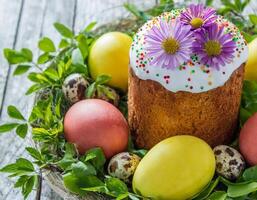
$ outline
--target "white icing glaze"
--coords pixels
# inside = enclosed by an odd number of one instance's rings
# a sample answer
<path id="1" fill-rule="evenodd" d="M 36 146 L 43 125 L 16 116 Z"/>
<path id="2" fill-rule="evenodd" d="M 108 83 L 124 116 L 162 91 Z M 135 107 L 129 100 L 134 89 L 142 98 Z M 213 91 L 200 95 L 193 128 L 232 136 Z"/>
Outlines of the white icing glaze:
<path id="1" fill-rule="evenodd" d="M 130 65 L 136 75 L 143 80 L 153 80 L 158 82 L 168 90 L 173 92 L 184 91 L 195 93 L 204 92 L 224 85 L 227 80 L 229 79 L 233 72 L 241 66 L 241 64 L 245 63 L 248 57 L 248 48 L 242 35 L 236 26 L 221 16 L 220 15 L 216 21 L 219 26 L 224 26 L 224 31 L 230 33 L 236 41 L 237 50 L 234 53 L 234 57 L 232 62 L 220 67 L 220 70 L 206 66 L 197 60 L 192 59 L 186 63 L 183 64 L 175 69 L 168 69 L 153 65 L 149 63 L 150 58 L 147 58 L 145 46 L 145 34 L 161 19 L 169 20 L 172 18 L 177 18 L 182 10 L 176 10 L 166 13 L 149 21 L 144 25 L 142 27 L 135 36 L 133 42 L 130 52 Z M 192 53 L 192 55 L 195 59 L 197 56 Z"/>

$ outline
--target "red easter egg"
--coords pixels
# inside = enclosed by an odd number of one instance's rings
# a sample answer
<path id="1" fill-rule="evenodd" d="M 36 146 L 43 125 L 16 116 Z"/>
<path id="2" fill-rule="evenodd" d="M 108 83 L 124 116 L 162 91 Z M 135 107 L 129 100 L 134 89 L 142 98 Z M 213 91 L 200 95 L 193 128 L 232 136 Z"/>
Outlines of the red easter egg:
<path id="1" fill-rule="evenodd" d="M 253 165 L 257 165 L 257 114 L 256 112 L 253 116 L 248 119 L 241 130 L 239 140 L 239 144 L 240 150 L 245 159 L 248 163 L 249 164 L 253 166 Z"/>
<path id="2" fill-rule="evenodd" d="M 129 134 L 127 121 L 122 114 L 116 107 L 109 103 L 105 101 L 97 99 L 86 99 L 78 102 L 71 107 L 68 111 L 65 116 L 64 123 L 64 129 L 65 137 L 67 141 L 76 145 L 80 154 L 84 154 L 88 150 L 95 147 L 101 147 L 103 150 L 107 158 L 111 158 L 112 156 L 125 150 L 127 146 L 128 142 L 128 136 Z"/>

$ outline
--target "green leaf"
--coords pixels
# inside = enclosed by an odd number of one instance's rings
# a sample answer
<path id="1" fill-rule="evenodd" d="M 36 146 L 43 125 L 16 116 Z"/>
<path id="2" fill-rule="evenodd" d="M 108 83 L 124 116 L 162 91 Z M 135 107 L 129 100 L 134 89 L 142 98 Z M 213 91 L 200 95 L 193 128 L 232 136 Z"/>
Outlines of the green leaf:
<path id="1" fill-rule="evenodd" d="M 206 0 L 205 3 L 207 6 L 211 6 L 213 2 L 213 0 Z"/>
<path id="2" fill-rule="evenodd" d="M 22 53 L 25 58 L 26 56 L 27 62 L 31 62 L 33 58 L 33 54 L 31 50 L 27 48 L 23 48 L 21 49 L 21 53 Z"/>
<path id="3" fill-rule="evenodd" d="M 60 42 L 58 47 L 61 49 L 66 47 L 69 46 L 69 42 L 65 39 L 62 39 Z"/>
<path id="4" fill-rule="evenodd" d="M 111 76 L 107 75 L 101 75 L 97 77 L 95 81 L 97 85 L 98 84 L 104 84 L 108 83 L 111 79 Z"/>
<path id="5" fill-rule="evenodd" d="M 17 159 L 15 163 L 7 165 L 1 169 L 0 168 L 0 172 L 11 173 L 16 174 L 22 172 L 34 172 L 34 167 L 32 163 L 28 160 L 24 158 L 20 158 L 18 159 Z"/>
<path id="6" fill-rule="evenodd" d="M 86 162 L 93 159 L 97 157 L 98 156 L 94 153 L 90 153 L 85 155 L 80 159 L 84 162 Z"/>
<path id="7" fill-rule="evenodd" d="M 128 189 L 126 184 L 122 181 L 120 179 L 114 178 L 110 177 L 112 178 L 107 178 L 105 182 L 106 182 L 106 186 L 111 194 L 115 196 L 116 197 L 120 196 L 121 195 L 128 194 Z"/>
<path id="8" fill-rule="evenodd" d="M 27 78 L 31 81 L 37 83 L 42 83 L 42 80 L 39 79 L 37 75 L 38 75 L 38 73 L 32 72 L 30 73 L 29 73 Z"/>
<path id="9" fill-rule="evenodd" d="M 72 64 L 77 65 L 77 64 L 82 65 L 84 64 L 84 60 L 81 52 L 80 49 L 76 48 L 78 49 L 73 50 L 72 55 Z"/>
<path id="10" fill-rule="evenodd" d="M 29 95 L 37 91 L 47 87 L 46 85 L 36 84 L 33 85 L 29 88 L 25 94 L 28 95 Z"/>
<path id="11" fill-rule="evenodd" d="M 82 188 L 82 190 L 87 191 L 94 192 L 103 193 L 107 193 L 107 188 L 102 184 L 99 186 L 92 187 Z"/>
<path id="12" fill-rule="evenodd" d="M 214 189 L 218 184 L 220 179 L 220 177 L 216 178 L 215 180 L 211 181 L 207 187 L 205 187 L 205 189 L 200 192 L 194 199 L 195 200 L 204 200 L 211 194 Z"/>
<path id="13" fill-rule="evenodd" d="M 94 94 L 96 90 L 96 84 L 94 83 L 92 83 L 86 90 L 85 94 L 86 98 L 92 98 L 92 97 Z"/>
<path id="14" fill-rule="evenodd" d="M 234 9 L 230 7 L 223 7 L 219 9 L 218 10 L 218 14 L 223 15 L 224 15 L 232 11 Z"/>
<path id="15" fill-rule="evenodd" d="M 65 70 L 65 66 L 63 62 L 59 62 L 57 66 L 57 68 L 58 76 L 61 77 L 63 76 Z"/>
<path id="16" fill-rule="evenodd" d="M 7 112 L 8 112 L 9 117 L 16 119 L 22 120 L 26 120 L 25 119 L 18 109 L 14 106 L 13 105 L 9 105 L 11 106 L 8 106 Z"/>
<path id="17" fill-rule="evenodd" d="M 50 122 L 51 124 L 52 116 L 52 100 L 53 98 L 54 97 L 50 96 L 47 102 L 47 104 L 45 108 L 44 116 L 44 120 L 45 124 L 49 127 L 51 127 Z M 46 131 L 49 132 L 49 130 Z"/>
<path id="18" fill-rule="evenodd" d="M 231 8 L 235 9 L 235 5 L 231 3 L 231 0 L 221 0 L 222 3 L 226 6 L 230 8 Z"/>
<path id="19" fill-rule="evenodd" d="M 15 164 L 17 163 L 12 163 L 14 164 L 9 164 L 0 169 L 0 172 L 9 173 L 16 173 L 18 169 L 17 165 Z"/>
<path id="20" fill-rule="evenodd" d="M 27 181 L 29 178 L 29 176 L 25 175 L 21 176 L 20 176 L 14 186 L 14 188 L 22 187 Z"/>
<path id="21" fill-rule="evenodd" d="M 92 22 L 88 25 L 86 27 L 83 32 L 89 32 L 94 28 L 97 23 L 98 22 L 93 21 L 95 22 Z"/>
<path id="22" fill-rule="evenodd" d="M 42 73 L 35 73 L 35 77 L 33 77 L 37 80 L 34 82 L 43 83 L 51 84 L 54 82 L 52 81 L 46 76 L 45 71 Z M 30 74 L 33 74 L 31 73 L 30 73 L 28 78 L 30 78 Z"/>
<path id="23" fill-rule="evenodd" d="M 50 56 L 48 52 L 41 54 L 38 58 L 37 63 L 40 64 L 44 64 L 52 60 L 53 58 L 53 56 Z"/>
<path id="24" fill-rule="evenodd" d="M 95 176 L 90 175 L 85 177 L 84 178 L 81 182 L 80 185 L 81 189 L 83 189 L 95 187 L 100 187 L 104 186 L 104 184 L 99 178 Z"/>
<path id="25" fill-rule="evenodd" d="M 52 142 L 56 141 L 56 139 L 58 135 L 58 134 L 63 132 L 63 127 L 61 126 L 63 126 L 61 122 L 58 123 L 59 126 L 55 128 L 51 128 L 51 130 L 48 130 L 44 128 L 34 128 L 32 129 L 33 139 L 37 141 L 44 142 Z M 49 125 L 50 124 L 46 125 L 49 126 Z"/>
<path id="26" fill-rule="evenodd" d="M 44 118 L 44 113 L 41 111 L 45 109 L 44 103 L 46 102 L 44 101 L 38 101 L 34 106 L 30 115 L 29 120 L 30 123 L 33 123 L 33 121 L 38 120 L 43 120 Z"/>
<path id="27" fill-rule="evenodd" d="M 173 2 L 170 0 L 160 0 L 160 4 L 163 5 Z"/>
<path id="28" fill-rule="evenodd" d="M 64 170 L 65 170 L 69 167 L 75 162 L 78 161 L 74 158 L 76 154 L 76 150 L 74 145 L 69 143 L 66 143 L 65 146 L 65 154 L 63 158 L 57 163 L 59 167 L 60 167 Z"/>
<path id="29" fill-rule="evenodd" d="M 106 159 L 102 149 L 100 148 L 94 148 L 89 150 L 88 150 L 82 158 L 82 161 L 85 162 L 89 161 L 90 159 L 91 164 L 98 170 L 102 170 L 103 167 L 106 161 Z"/>
<path id="30" fill-rule="evenodd" d="M 127 199 L 127 198 L 129 195 L 128 191 L 127 193 L 119 195 L 120 196 L 116 197 L 116 200 L 120 200 Z"/>
<path id="31" fill-rule="evenodd" d="M 33 172 L 34 171 L 34 167 L 32 163 L 28 160 L 24 158 L 20 158 L 18 159 L 17 159 L 16 163 L 19 168 L 29 171 Z"/>
<path id="32" fill-rule="evenodd" d="M 8 132 L 12 130 L 18 126 L 20 124 L 16 123 L 7 123 L 9 124 L 4 124 L 0 126 L 0 133 Z"/>
<path id="33" fill-rule="evenodd" d="M 249 183 L 241 184 L 229 185 L 228 188 L 227 192 L 229 197 L 238 197 L 250 194 L 251 193 L 257 191 L 257 182 L 253 182 Z"/>
<path id="34" fill-rule="evenodd" d="M 84 180 L 78 178 L 71 172 L 68 173 L 64 174 L 63 177 L 63 181 L 65 188 L 67 188 L 70 192 L 84 196 L 87 192 L 79 188 L 82 184 L 79 182 Z"/>
<path id="35" fill-rule="evenodd" d="M 26 138 L 25 137 L 27 134 L 28 129 L 28 125 L 26 124 L 21 124 L 17 127 L 16 132 L 16 134 L 22 138 Z"/>
<path id="36" fill-rule="evenodd" d="M 226 200 L 227 194 L 226 192 L 222 191 L 217 191 L 213 193 L 208 197 L 208 199 L 206 200 Z"/>
<path id="37" fill-rule="evenodd" d="M 252 115 L 252 113 L 251 113 L 245 109 L 244 108 L 240 108 L 240 117 L 241 127 Z"/>
<path id="38" fill-rule="evenodd" d="M 72 192 L 77 194 L 84 195 L 88 192 L 86 191 L 91 191 L 92 188 L 97 188 L 99 189 L 104 187 L 104 183 L 99 179 L 95 176 L 92 176 L 90 175 L 83 178 L 79 178 L 76 176 L 75 176 L 73 172 L 70 172 L 63 175 L 64 186 Z"/>
<path id="39" fill-rule="evenodd" d="M 254 81 L 244 81 L 243 89 L 240 112 L 240 121 L 241 125 L 243 125 L 247 119 L 251 116 L 256 112 L 257 112 L 257 83 Z"/>
<path id="40" fill-rule="evenodd" d="M 56 22 L 55 24 L 54 22 L 54 26 L 57 31 L 64 37 L 69 38 L 73 38 L 74 36 L 73 32 L 67 27 L 64 25 Z"/>
<path id="41" fill-rule="evenodd" d="M 75 64 L 77 65 L 72 64 L 66 72 L 67 75 L 75 73 L 79 73 L 84 75 L 87 76 L 88 76 L 88 67 L 84 64 Z"/>
<path id="42" fill-rule="evenodd" d="M 73 173 L 76 177 L 81 178 L 85 178 L 85 176 L 94 175 L 98 174 L 97 173 L 94 167 L 89 163 L 84 163 L 80 161 L 76 163 L 73 163 L 71 166 L 71 168 Z"/>
<path id="43" fill-rule="evenodd" d="M 43 161 L 42 155 L 41 154 L 37 149 L 30 147 L 26 147 L 26 151 L 28 152 L 30 156 L 39 161 Z"/>
<path id="44" fill-rule="evenodd" d="M 55 52 L 56 50 L 55 46 L 53 42 L 50 38 L 46 37 L 43 37 L 43 39 L 42 37 L 38 43 L 38 45 L 39 49 L 45 52 Z"/>
<path id="45" fill-rule="evenodd" d="M 254 39 L 256 38 L 256 35 L 254 35 L 244 32 L 243 30 L 242 33 L 246 41 L 249 43 Z"/>
<path id="46" fill-rule="evenodd" d="M 250 13 L 249 18 L 252 24 L 257 25 L 257 15 L 251 14 Z"/>
<path id="47" fill-rule="evenodd" d="M 13 73 L 14 76 L 23 74 L 27 72 L 30 68 L 32 66 L 28 65 L 18 65 Z"/>
<path id="48" fill-rule="evenodd" d="M 87 39 L 83 34 L 80 34 L 77 39 L 78 43 L 78 46 L 81 52 L 83 59 L 84 60 L 86 59 L 89 53 L 89 49 Z"/>
<path id="49" fill-rule="evenodd" d="M 251 0 L 245 0 L 244 2 L 243 0 L 242 6 L 242 10 L 244 10 L 246 6 L 250 3 Z"/>
<path id="50" fill-rule="evenodd" d="M 31 55 L 31 51 L 27 49 L 25 50 L 24 48 L 22 51 L 18 51 L 6 48 L 5 50 L 4 48 L 4 55 L 7 60 L 9 63 L 10 64 L 17 64 L 26 62 L 30 62 L 32 60 Z"/>
<path id="51" fill-rule="evenodd" d="M 62 102 L 62 96 L 60 96 L 57 101 L 55 108 L 55 113 L 57 116 L 57 117 L 61 118 L 62 117 L 61 114 L 62 116 L 61 112 L 61 108 L 62 104 L 61 106 Z"/>
<path id="52" fill-rule="evenodd" d="M 257 182 L 257 166 L 252 166 L 254 167 L 251 167 L 245 170 L 242 176 L 244 177 L 242 178 L 246 181 L 253 181 Z"/>
<path id="53" fill-rule="evenodd" d="M 149 10 L 147 10 L 147 13 L 151 14 L 149 15 L 152 16 L 157 16 L 164 12 L 168 12 L 175 8 L 175 6 L 173 5 L 175 5 L 173 0 L 160 0 L 160 1 L 159 5 L 156 6 Z"/>
<path id="54" fill-rule="evenodd" d="M 54 81 L 59 81 L 60 78 L 58 73 L 57 70 L 52 67 L 48 67 L 44 72 L 44 76 L 45 74 L 46 76 Z"/>
<path id="55" fill-rule="evenodd" d="M 250 199 L 255 199 L 256 200 L 257 198 L 257 192 L 253 192 L 255 193 L 251 193 L 249 196 Z"/>
<path id="56" fill-rule="evenodd" d="M 85 177 L 83 177 L 85 178 L 81 180 L 79 184 L 80 186 L 80 188 L 90 188 L 95 187 L 104 186 L 104 184 L 99 178 L 95 176 L 90 175 Z"/>
<path id="57" fill-rule="evenodd" d="M 241 0 L 234 0 L 235 4 L 236 7 L 238 11 L 242 11 L 242 5 Z"/>
<path id="58" fill-rule="evenodd" d="M 31 176 L 25 183 L 23 187 L 22 188 L 22 193 L 25 199 L 26 199 L 31 192 L 36 182 L 37 178 L 37 176 Z"/>
<path id="59" fill-rule="evenodd" d="M 243 182 L 232 182 L 222 177 L 220 177 L 220 181 L 225 185 L 227 186 L 234 185 L 232 186 L 237 185 L 244 185 L 250 183 L 249 181 Z"/>

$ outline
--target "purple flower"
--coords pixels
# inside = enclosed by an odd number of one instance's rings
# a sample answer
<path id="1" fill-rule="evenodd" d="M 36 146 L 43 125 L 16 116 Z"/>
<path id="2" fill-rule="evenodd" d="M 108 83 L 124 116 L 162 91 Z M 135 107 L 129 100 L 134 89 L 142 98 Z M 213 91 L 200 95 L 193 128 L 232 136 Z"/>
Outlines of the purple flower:
<path id="1" fill-rule="evenodd" d="M 225 64 L 231 62 L 234 56 L 233 54 L 235 50 L 236 46 L 235 42 L 232 40 L 232 36 L 229 34 L 224 33 L 224 27 L 220 27 L 215 23 L 213 24 L 207 28 L 195 33 L 195 37 L 196 39 L 194 43 L 193 44 L 193 51 L 197 54 L 198 54 L 203 64 L 206 64 L 219 70 L 220 66 L 220 65 L 225 66 Z"/>
<path id="2" fill-rule="evenodd" d="M 193 29 L 204 28 L 209 26 L 214 23 L 217 18 L 216 11 L 215 9 L 209 7 L 205 7 L 203 4 L 199 4 L 195 5 L 191 4 L 182 14 L 181 12 L 180 20 L 184 23 L 190 25 Z"/>
<path id="3" fill-rule="evenodd" d="M 159 26 L 154 25 L 149 32 L 145 35 L 146 47 L 146 51 L 148 56 L 152 58 L 151 63 L 167 69 L 174 69 L 186 61 L 190 58 L 192 45 L 193 41 L 192 36 L 192 32 L 190 26 L 184 25 L 180 22 L 178 20 L 174 21 L 167 21 L 161 18 Z"/>

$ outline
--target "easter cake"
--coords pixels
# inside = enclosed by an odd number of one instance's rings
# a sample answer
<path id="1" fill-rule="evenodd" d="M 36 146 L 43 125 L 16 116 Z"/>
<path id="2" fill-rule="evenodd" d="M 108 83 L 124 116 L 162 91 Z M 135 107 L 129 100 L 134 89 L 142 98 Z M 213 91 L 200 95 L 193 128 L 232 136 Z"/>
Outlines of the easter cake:
<path id="1" fill-rule="evenodd" d="M 135 138 L 135 142 L 139 147 L 148 149 L 164 139 L 176 135 L 184 134 L 196 136 L 205 140 L 212 146 L 229 143 L 237 126 L 238 115 L 240 104 L 240 99 L 244 76 L 244 64 L 247 59 L 248 51 L 246 43 L 238 28 L 224 17 L 217 15 L 215 9 L 207 8 L 201 5 L 192 5 L 186 9 L 176 9 L 154 18 L 143 25 L 134 37 L 130 53 L 129 91 L 128 96 L 129 122 L 131 131 Z"/>

